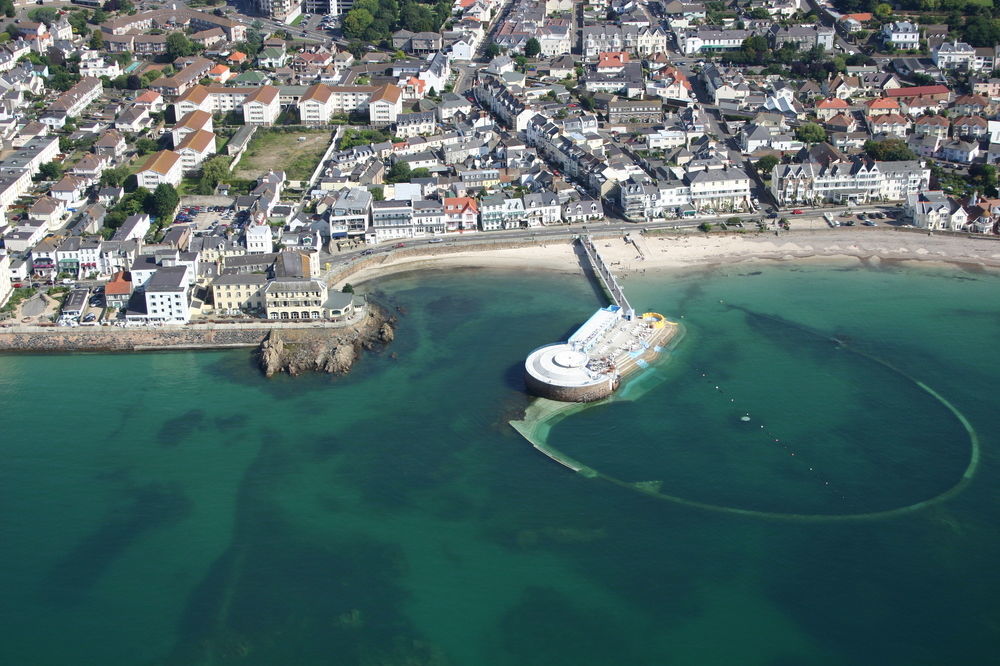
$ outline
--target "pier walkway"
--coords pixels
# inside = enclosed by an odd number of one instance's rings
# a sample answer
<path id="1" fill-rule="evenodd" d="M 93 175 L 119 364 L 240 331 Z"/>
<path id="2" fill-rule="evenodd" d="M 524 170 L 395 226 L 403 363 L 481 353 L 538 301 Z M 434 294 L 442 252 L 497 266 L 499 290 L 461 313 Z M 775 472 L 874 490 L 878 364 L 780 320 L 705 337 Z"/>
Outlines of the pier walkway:
<path id="1" fill-rule="evenodd" d="M 628 301 L 623 289 L 607 263 L 602 257 L 594 244 L 592 236 L 585 236 L 581 235 L 578 238 L 591 267 L 605 289 L 611 297 L 614 304 L 618 306 L 626 319 L 630 320 L 635 318 L 635 311 Z"/>

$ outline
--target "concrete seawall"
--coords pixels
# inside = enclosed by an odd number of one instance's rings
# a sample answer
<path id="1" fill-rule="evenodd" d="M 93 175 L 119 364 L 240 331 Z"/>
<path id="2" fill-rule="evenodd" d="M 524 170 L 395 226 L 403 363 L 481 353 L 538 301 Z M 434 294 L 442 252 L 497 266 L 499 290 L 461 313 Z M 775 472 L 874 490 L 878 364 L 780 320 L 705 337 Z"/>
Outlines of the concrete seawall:
<path id="1" fill-rule="evenodd" d="M 270 330 L 266 326 L 255 329 L 223 330 L 169 329 L 128 329 L 103 327 L 82 330 L 58 328 L 27 333 L 0 331 L 0 352 L 35 352 L 118 351 L 123 352 L 180 349 L 203 349 L 259 346 Z"/>
<path id="2" fill-rule="evenodd" d="M 0 328 L 0 352 L 66 352 L 89 351 L 118 352 L 194 349 L 250 348 L 259 346 L 271 331 L 314 331 L 319 335 L 326 329 L 331 337 L 351 330 L 353 326 L 315 325 L 277 325 L 244 323 L 225 325 L 191 325 L 183 327 L 145 328 L 91 327 L 20 327 Z"/>

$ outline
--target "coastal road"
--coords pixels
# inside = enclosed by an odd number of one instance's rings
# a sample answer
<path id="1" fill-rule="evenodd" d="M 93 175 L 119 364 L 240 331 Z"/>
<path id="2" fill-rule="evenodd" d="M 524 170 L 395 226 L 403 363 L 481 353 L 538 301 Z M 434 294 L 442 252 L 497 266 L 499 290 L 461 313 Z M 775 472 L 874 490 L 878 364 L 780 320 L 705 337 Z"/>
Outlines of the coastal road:
<path id="1" fill-rule="evenodd" d="M 485 232 L 473 232 L 466 234 L 453 233 L 431 239 L 426 238 L 406 240 L 395 239 L 376 245 L 321 256 L 321 264 L 328 265 L 327 274 L 337 272 L 355 260 L 365 256 L 376 256 L 388 254 L 397 249 L 409 249 L 444 244 L 449 247 L 528 241 L 566 240 L 578 235 L 588 233 L 603 237 L 646 230 L 691 230 L 704 223 L 718 225 L 733 217 L 746 221 L 761 219 L 761 214 L 742 213 L 683 220 L 655 220 L 647 222 L 626 222 L 605 220 L 592 223 Z M 803 208 L 800 215 L 786 215 L 794 229 L 796 219 L 815 218 L 825 213 L 898 212 L 899 206 L 876 206 L 858 207 L 825 207 Z"/>

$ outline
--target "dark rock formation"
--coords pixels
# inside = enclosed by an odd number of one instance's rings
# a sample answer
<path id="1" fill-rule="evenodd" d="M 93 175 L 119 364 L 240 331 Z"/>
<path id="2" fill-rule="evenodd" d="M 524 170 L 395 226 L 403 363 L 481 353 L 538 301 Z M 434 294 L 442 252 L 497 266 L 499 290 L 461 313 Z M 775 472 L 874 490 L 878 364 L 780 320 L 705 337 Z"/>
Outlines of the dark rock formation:
<path id="1" fill-rule="evenodd" d="M 394 339 L 393 318 L 388 317 L 382 309 L 374 305 L 369 305 L 368 314 L 358 323 L 342 329 L 313 329 L 273 330 L 258 348 L 258 359 L 261 369 L 269 377 L 281 371 L 293 376 L 305 372 L 322 372 L 330 374 L 347 374 L 363 350 L 379 350 Z"/>

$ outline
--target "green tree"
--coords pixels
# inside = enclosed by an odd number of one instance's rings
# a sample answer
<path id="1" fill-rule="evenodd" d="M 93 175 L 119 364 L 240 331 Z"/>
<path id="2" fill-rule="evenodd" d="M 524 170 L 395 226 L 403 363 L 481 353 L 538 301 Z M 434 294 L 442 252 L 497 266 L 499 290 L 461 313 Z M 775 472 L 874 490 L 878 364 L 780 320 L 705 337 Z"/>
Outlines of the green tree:
<path id="1" fill-rule="evenodd" d="M 385 177 L 385 181 L 389 183 L 393 183 L 408 182 L 411 175 L 411 170 L 409 166 L 406 162 L 398 161 L 391 166 Z"/>
<path id="2" fill-rule="evenodd" d="M 488 59 L 492 59 L 500 55 L 501 51 L 499 45 L 492 41 L 485 49 L 485 55 Z"/>
<path id="3" fill-rule="evenodd" d="M 179 203 L 179 196 L 174 186 L 166 183 L 160 183 L 148 198 L 145 205 L 145 210 L 150 216 L 162 221 L 168 219 L 178 207 Z"/>
<path id="4" fill-rule="evenodd" d="M 992 165 L 978 163 L 969 166 L 968 177 L 969 184 L 973 189 L 991 197 L 995 197 L 997 193 L 998 178 L 997 177 L 996 167 Z"/>
<path id="5" fill-rule="evenodd" d="M 770 15 L 766 8 L 759 7 L 750 11 L 749 16 L 750 18 L 760 20 L 766 20 L 770 19 Z"/>
<path id="6" fill-rule="evenodd" d="M 129 170 L 126 164 L 105 170 L 101 175 L 100 182 L 102 186 L 108 186 L 115 187 L 122 186 L 129 175 Z"/>
<path id="7" fill-rule="evenodd" d="M 55 8 L 34 8 L 28 12 L 28 18 L 34 21 L 46 23 L 48 26 L 58 21 L 59 13 Z"/>
<path id="8" fill-rule="evenodd" d="M 221 155 L 218 155 L 207 160 L 202 164 L 201 175 L 196 189 L 198 194 L 208 195 L 214 193 L 215 189 L 229 174 L 229 158 Z"/>
<path id="9" fill-rule="evenodd" d="M 774 167 L 779 163 L 779 159 L 772 155 L 765 155 L 756 162 L 755 167 L 758 173 L 765 177 L 770 177 Z"/>
<path id="10" fill-rule="evenodd" d="M 159 147 L 156 141 L 147 137 L 142 137 L 136 141 L 135 147 L 138 155 L 144 155 L 157 150 Z"/>
<path id="11" fill-rule="evenodd" d="M 94 25 L 99 25 L 103 23 L 109 19 L 108 13 L 100 8 L 96 8 L 93 12 L 89 18 L 89 22 Z"/>
<path id="12" fill-rule="evenodd" d="M 89 47 L 94 50 L 102 50 L 104 46 L 104 40 L 102 32 L 99 30 L 95 30 L 92 35 L 89 43 Z"/>
<path id="13" fill-rule="evenodd" d="M 539 55 L 541 51 L 541 47 L 539 41 L 533 37 L 526 42 L 524 49 L 524 54 L 526 57 L 533 58 Z"/>
<path id="14" fill-rule="evenodd" d="M 440 26 L 436 25 L 435 16 L 427 6 L 410 1 L 406 1 L 401 9 L 399 21 L 400 27 L 415 32 L 433 32 L 438 30 Z"/>
<path id="15" fill-rule="evenodd" d="M 40 165 L 37 177 L 38 180 L 56 180 L 62 176 L 62 169 L 60 165 L 54 162 L 48 162 Z"/>
<path id="16" fill-rule="evenodd" d="M 342 293 L 347 293 L 354 294 L 355 292 L 354 288 L 353 287 L 350 283 L 345 283 L 345 284 L 342 288 Z"/>
<path id="17" fill-rule="evenodd" d="M 865 152 L 873 159 L 880 161 L 895 161 L 916 160 L 918 157 L 908 146 L 904 140 L 899 138 L 889 138 L 882 140 L 869 140 L 865 142 L 864 147 Z"/>
<path id="18" fill-rule="evenodd" d="M 820 125 L 811 122 L 807 122 L 796 128 L 795 135 L 797 139 L 805 143 L 810 144 L 820 143 L 826 141 L 826 132 Z"/>
<path id="19" fill-rule="evenodd" d="M 185 57 L 194 54 L 197 50 L 197 45 L 192 42 L 184 33 L 177 31 L 169 33 L 166 42 L 166 51 L 169 58 L 173 60 L 179 57 Z"/>
<path id="20" fill-rule="evenodd" d="M 83 37 L 90 33 L 90 29 L 87 23 L 87 18 L 90 13 L 85 10 L 68 13 L 67 20 L 77 34 Z"/>
<path id="21" fill-rule="evenodd" d="M 702 223 L 698 225 L 698 229 L 706 233 L 710 232 L 712 228 L 712 225 L 708 222 L 702 222 Z"/>
<path id="22" fill-rule="evenodd" d="M 0 9 L 7 17 L 12 18 L 16 17 L 16 12 L 15 8 L 13 4 L 13 0 L 2 0 L 0 3 Z"/>
<path id="23" fill-rule="evenodd" d="M 342 23 L 342 28 L 345 35 L 350 38 L 361 39 L 368 27 L 372 25 L 374 17 L 368 10 L 355 8 L 348 12 L 345 16 Z"/>
<path id="24" fill-rule="evenodd" d="M 370 188 L 370 192 L 372 196 L 374 201 L 385 201 L 384 188 L 379 186 Z"/>
<path id="25" fill-rule="evenodd" d="M 874 6 L 873 13 L 878 20 L 884 22 L 892 15 L 892 5 L 885 3 L 880 3 Z"/>

